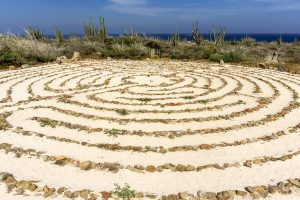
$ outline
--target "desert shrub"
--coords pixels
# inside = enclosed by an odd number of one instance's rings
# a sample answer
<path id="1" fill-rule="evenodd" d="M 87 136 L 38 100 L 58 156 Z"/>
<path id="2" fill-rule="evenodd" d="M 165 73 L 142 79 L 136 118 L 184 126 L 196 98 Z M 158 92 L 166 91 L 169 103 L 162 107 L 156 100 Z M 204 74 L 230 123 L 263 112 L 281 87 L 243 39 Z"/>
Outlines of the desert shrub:
<path id="1" fill-rule="evenodd" d="M 205 46 L 204 45 L 202 49 L 201 50 L 202 58 L 205 59 L 209 59 L 212 55 L 217 53 L 217 48 L 213 46 L 209 45 Z"/>
<path id="2" fill-rule="evenodd" d="M 8 48 L 2 48 L 4 49 L 0 49 L 0 65 L 21 65 L 23 61 L 23 59 L 22 59 L 20 54 L 17 52 L 13 52 Z"/>
<path id="3" fill-rule="evenodd" d="M 73 38 L 74 39 L 69 41 L 63 46 L 62 51 L 62 55 L 67 55 L 65 56 L 70 57 L 72 56 L 74 52 L 78 52 L 82 55 L 89 55 L 93 54 L 98 51 L 97 50 L 99 46 L 100 45 L 96 42 L 85 41 L 78 38 L 77 39 Z"/>
<path id="4" fill-rule="evenodd" d="M 31 26 L 27 28 L 26 27 L 25 32 L 26 34 L 29 39 L 34 40 L 43 40 L 45 38 L 44 33 L 37 27 L 33 27 Z"/>
<path id="5" fill-rule="evenodd" d="M 238 63 L 244 61 L 245 61 L 245 56 L 241 53 L 237 51 L 233 51 L 229 52 L 221 52 L 213 54 L 210 55 L 209 60 L 215 62 L 220 62 L 222 59 L 224 62 L 233 63 Z"/>
<path id="6" fill-rule="evenodd" d="M 236 63 L 244 61 L 244 57 L 242 53 L 237 51 L 230 51 L 232 52 L 227 52 L 223 54 L 223 60 L 226 62 Z"/>
<path id="7" fill-rule="evenodd" d="M 2 62 L 4 62 L 8 64 L 12 64 L 19 65 L 24 63 L 28 63 L 49 62 L 55 60 L 57 56 L 59 56 L 61 52 L 60 49 L 56 48 L 54 44 L 48 43 L 45 41 L 41 41 L 28 39 L 20 37 L 12 37 L 1 40 L 2 51 L 1 55 L 3 55 L 2 60 Z"/>
<path id="8" fill-rule="evenodd" d="M 223 55 L 219 54 L 212 54 L 209 56 L 209 60 L 213 62 L 221 62 L 219 61 L 223 60 Z"/>
<path id="9" fill-rule="evenodd" d="M 115 184 L 115 191 L 113 193 L 118 195 L 118 197 L 124 200 L 129 200 L 135 196 L 135 191 L 131 189 L 129 185 L 127 184 L 126 183 L 124 187 L 119 186 L 121 185 Z"/>

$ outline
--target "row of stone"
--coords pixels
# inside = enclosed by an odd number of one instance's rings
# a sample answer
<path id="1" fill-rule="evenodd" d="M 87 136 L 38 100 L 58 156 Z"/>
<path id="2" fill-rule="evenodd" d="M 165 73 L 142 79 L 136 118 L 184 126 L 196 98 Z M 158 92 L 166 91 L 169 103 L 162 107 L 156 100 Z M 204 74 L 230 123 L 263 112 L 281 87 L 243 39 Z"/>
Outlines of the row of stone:
<path id="1" fill-rule="evenodd" d="M 253 199 L 261 198 L 265 198 L 269 195 L 277 193 L 286 195 L 292 193 L 292 190 L 299 190 L 300 186 L 300 179 L 294 178 L 295 179 L 290 179 L 284 182 L 280 182 L 275 185 L 269 185 L 251 186 L 245 187 L 245 190 L 230 190 L 218 192 L 205 192 L 201 190 L 197 191 L 197 195 L 186 193 L 171 194 L 167 196 L 159 196 L 155 194 L 145 194 L 134 191 L 134 196 L 139 199 L 145 197 L 150 199 L 173 200 L 228 200 L 233 199 L 238 196 L 243 197 L 249 196 Z M 16 180 L 13 175 L 5 172 L 0 172 L 0 184 L 3 183 L 7 184 L 8 192 L 17 191 L 22 195 L 26 191 L 32 192 L 43 195 L 44 197 L 48 197 L 60 195 L 71 199 L 80 198 L 87 200 L 105 199 L 105 200 L 111 197 L 115 199 L 119 199 L 116 193 L 112 191 L 106 192 L 108 191 L 97 193 L 88 189 L 84 189 L 79 191 L 71 191 L 64 187 L 56 189 L 48 186 L 47 185 L 39 187 L 35 182 L 23 180 Z"/>
<path id="2" fill-rule="evenodd" d="M 91 161 L 81 161 L 71 158 L 64 156 L 48 156 L 43 152 L 37 151 L 34 149 L 24 149 L 20 147 L 13 147 L 11 144 L 3 143 L 0 146 L 0 150 L 4 150 L 6 153 L 15 153 L 16 157 L 27 156 L 27 155 L 33 157 L 40 158 L 42 157 L 45 162 L 51 161 L 53 164 L 61 166 L 68 165 L 78 167 L 82 170 L 89 170 L 93 169 L 100 170 L 107 170 L 110 172 L 117 173 L 121 169 L 126 169 L 136 173 L 142 173 L 147 172 L 151 173 L 156 172 L 162 172 L 165 170 L 170 170 L 173 172 L 185 172 L 196 171 L 198 172 L 207 169 L 211 169 L 213 168 L 223 170 L 232 167 L 238 167 L 242 165 L 238 162 L 232 163 L 231 164 L 227 163 L 221 164 L 215 163 L 202 166 L 184 165 L 180 164 L 176 165 L 171 163 L 167 163 L 163 165 L 158 166 L 150 165 L 146 166 L 138 165 L 129 165 L 125 167 L 118 163 L 107 163 L 109 162 L 102 163 L 98 163 Z M 269 156 L 265 156 L 261 158 L 250 160 L 243 162 L 243 166 L 252 167 L 252 165 L 262 165 L 263 163 L 279 161 L 285 161 L 291 159 L 295 156 L 300 155 L 300 151 L 288 154 L 279 157 Z"/>
<path id="3" fill-rule="evenodd" d="M 294 109 L 298 108 L 300 107 L 300 103 L 296 100 L 292 101 L 290 104 L 277 113 L 273 115 L 269 115 L 260 120 L 252 121 L 247 122 L 243 124 L 237 125 L 231 127 L 221 128 L 222 127 L 211 129 L 206 129 L 190 131 L 191 130 L 183 131 L 156 131 L 152 132 L 136 131 L 121 130 L 113 129 L 114 133 L 117 135 L 139 135 L 137 136 L 152 135 L 158 137 L 168 137 L 172 139 L 176 137 L 180 137 L 186 135 L 205 134 L 222 132 L 226 132 L 231 130 L 235 130 L 243 128 L 253 127 L 259 125 L 263 125 L 266 123 L 278 120 L 279 118 L 283 117 Z M 67 123 L 62 121 L 58 121 L 50 119 L 35 117 L 34 116 L 33 120 L 41 121 L 42 120 L 50 121 L 58 125 L 59 126 L 64 126 L 70 129 L 77 129 L 84 130 L 90 133 L 97 132 L 103 132 L 106 134 L 110 134 L 111 130 L 112 129 L 95 128 L 91 128 L 86 126 L 75 124 Z"/>
<path id="4" fill-rule="evenodd" d="M 271 135 L 250 139 L 248 138 L 243 140 L 237 141 L 230 143 L 225 143 L 225 142 L 217 144 L 202 144 L 195 146 L 178 146 L 167 148 L 161 147 L 163 146 L 157 147 L 153 147 L 147 146 L 143 147 L 139 146 L 122 146 L 118 144 L 104 144 L 106 143 L 93 144 L 86 142 L 82 142 L 70 139 L 53 136 L 48 136 L 44 134 L 30 131 L 26 131 L 22 128 L 18 128 L 13 132 L 26 136 L 34 136 L 42 138 L 46 138 L 52 140 L 63 142 L 76 144 L 89 147 L 94 147 L 107 150 L 118 151 L 132 151 L 142 153 L 152 152 L 157 153 L 163 153 L 172 152 L 187 151 L 208 150 L 213 149 L 219 147 L 224 147 L 244 145 L 262 141 L 266 142 L 274 140 L 279 138 L 288 134 L 296 133 L 300 128 L 300 124 L 299 124 L 284 131 L 279 131 Z"/>

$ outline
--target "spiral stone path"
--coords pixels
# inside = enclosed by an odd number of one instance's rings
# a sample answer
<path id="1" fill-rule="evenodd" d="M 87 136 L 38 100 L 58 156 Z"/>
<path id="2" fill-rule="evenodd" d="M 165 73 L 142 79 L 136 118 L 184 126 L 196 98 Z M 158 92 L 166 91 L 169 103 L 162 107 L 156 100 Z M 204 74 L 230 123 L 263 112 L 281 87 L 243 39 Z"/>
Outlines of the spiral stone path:
<path id="1" fill-rule="evenodd" d="M 60 65 L 52 64 L 27 69 L 1 72 L 0 77 L 0 195 L 8 199 L 64 199 L 68 198 L 95 199 L 118 198 L 113 192 L 116 184 L 123 186 L 127 183 L 135 192 L 135 197 L 141 199 L 216 199 L 220 200 L 235 199 L 300 199 L 300 76 L 276 71 L 237 66 L 168 61 L 84 61 Z"/>

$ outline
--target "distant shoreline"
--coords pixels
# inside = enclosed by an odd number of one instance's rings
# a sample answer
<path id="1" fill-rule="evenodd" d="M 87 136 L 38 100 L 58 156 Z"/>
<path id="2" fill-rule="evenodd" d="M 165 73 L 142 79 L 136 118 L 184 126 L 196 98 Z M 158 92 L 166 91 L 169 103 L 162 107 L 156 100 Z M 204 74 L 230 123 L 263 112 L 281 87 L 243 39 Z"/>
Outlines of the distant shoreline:
<path id="1" fill-rule="evenodd" d="M 253 38 L 256 42 L 274 42 L 278 40 L 281 36 L 282 41 L 284 42 L 291 43 L 295 41 L 295 40 L 300 41 L 300 33 L 283 33 L 285 34 L 279 33 L 227 33 L 225 36 L 225 41 L 241 41 L 244 37 L 249 37 Z M 141 33 L 140 36 L 145 36 L 150 37 L 157 38 L 161 40 L 167 40 L 171 37 L 172 33 Z M 192 41 L 192 35 L 189 33 L 179 33 L 180 38 L 183 40 Z M 80 37 L 84 37 L 84 34 L 77 34 L 73 33 L 75 34 L 64 34 L 64 39 L 68 39 L 73 35 L 79 36 Z M 209 40 L 210 38 L 210 34 L 208 33 L 203 33 L 202 35 L 205 39 Z M 56 35 L 52 34 L 45 34 L 46 38 L 54 39 Z M 107 34 L 110 36 L 114 37 L 123 35 L 125 34 Z M 22 34 L 17 34 L 15 35 L 22 36 L 26 36 Z"/>

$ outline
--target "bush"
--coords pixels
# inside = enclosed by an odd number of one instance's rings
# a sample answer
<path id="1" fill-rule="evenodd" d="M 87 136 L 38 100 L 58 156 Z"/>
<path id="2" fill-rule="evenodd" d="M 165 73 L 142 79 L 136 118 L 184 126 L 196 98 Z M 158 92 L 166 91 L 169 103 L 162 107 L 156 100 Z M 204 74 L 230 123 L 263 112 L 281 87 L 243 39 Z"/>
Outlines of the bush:
<path id="1" fill-rule="evenodd" d="M 233 63 L 238 63 L 246 60 L 245 59 L 245 58 L 243 54 L 236 51 L 233 51 L 229 52 L 213 54 L 210 55 L 209 60 L 215 62 L 220 62 L 222 59 L 224 62 Z"/>
<path id="2" fill-rule="evenodd" d="M 21 65 L 23 63 L 23 59 L 22 59 L 20 54 L 16 52 L 11 52 L 10 49 L 1 49 L 0 52 L 0 65 Z"/>
<path id="3" fill-rule="evenodd" d="M 216 54 L 217 52 L 217 51 L 216 47 L 212 46 L 204 46 L 202 49 L 202 58 L 205 59 L 210 59 L 211 55 Z"/>
<path id="4" fill-rule="evenodd" d="M 129 185 L 127 184 L 126 183 L 124 187 L 119 186 L 121 185 L 115 184 L 115 191 L 112 193 L 119 195 L 117 196 L 124 200 L 129 200 L 135 196 L 135 191 L 131 189 Z"/>

